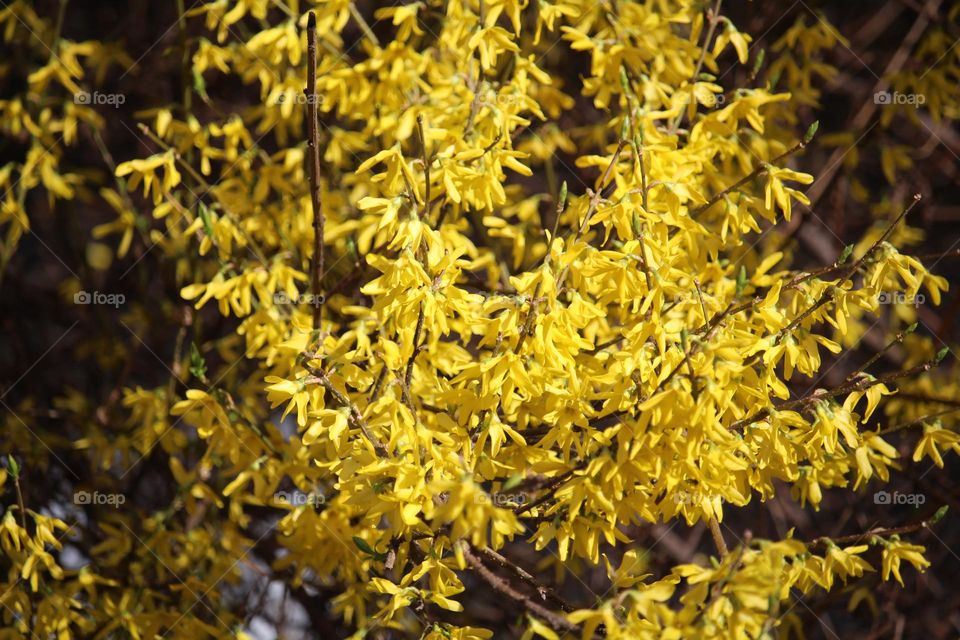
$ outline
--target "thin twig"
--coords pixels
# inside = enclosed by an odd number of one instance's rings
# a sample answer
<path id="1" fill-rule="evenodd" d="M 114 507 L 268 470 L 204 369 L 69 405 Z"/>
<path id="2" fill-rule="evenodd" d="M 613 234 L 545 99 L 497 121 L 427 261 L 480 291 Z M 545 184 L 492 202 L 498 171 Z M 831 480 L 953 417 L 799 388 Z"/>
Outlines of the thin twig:
<path id="1" fill-rule="evenodd" d="M 730 565 L 730 567 L 726 574 L 719 580 L 713 584 L 710 590 L 710 601 L 700 609 L 694 621 L 699 621 L 704 614 L 712 608 L 712 605 L 722 597 L 724 588 L 739 570 L 746 550 L 749 545 L 752 538 L 752 533 L 748 529 L 745 533 L 737 550 L 737 553 Z M 727 553 L 722 553 L 722 557 L 726 557 Z M 719 533 L 719 526 L 716 531 Z M 716 522 L 711 519 L 711 523 Z"/>
<path id="2" fill-rule="evenodd" d="M 377 437 L 370 430 L 357 406 L 343 393 L 334 386 L 325 372 L 308 366 L 307 369 L 312 376 L 306 379 L 307 383 L 318 383 L 343 407 L 348 408 L 350 415 L 350 421 L 354 427 L 359 428 L 368 441 L 372 444 L 378 456 L 382 458 L 387 456 L 387 449 Z"/>
<path id="3" fill-rule="evenodd" d="M 840 545 L 838 544 L 857 543 L 866 540 L 873 536 L 884 537 L 915 532 L 919 530 L 929 528 L 930 525 L 936 523 L 936 518 L 930 518 L 919 522 L 903 526 L 888 528 L 879 528 L 856 534 L 838 537 L 834 537 L 822 536 L 807 543 L 808 547 L 819 545 L 828 546 L 831 544 Z"/>
<path id="4" fill-rule="evenodd" d="M 13 475 L 15 488 L 20 515 L 21 527 L 26 534 L 27 529 L 26 516 L 26 511 L 20 479 L 20 475 L 23 469 L 18 467 L 16 473 L 10 474 Z"/>
<path id="5" fill-rule="evenodd" d="M 618 162 L 625 143 L 624 139 L 620 139 L 612 158 L 601 177 L 597 190 L 593 194 L 590 201 L 587 212 L 580 226 L 574 235 L 571 241 L 571 247 L 585 230 L 589 224 L 591 218 L 598 207 L 602 192 L 611 174 L 614 167 Z M 567 265 L 561 272 L 557 280 L 556 288 L 558 292 L 562 289 L 563 283 L 571 265 Z"/>
<path id="6" fill-rule="evenodd" d="M 920 425 L 930 420 L 960 411 L 960 407 L 956 407 L 924 416 L 923 416 L 915 420 L 905 423 L 886 428 L 880 431 L 878 435 L 882 436 L 897 432 L 901 430 Z"/>
<path id="7" fill-rule="evenodd" d="M 867 251 L 839 276 L 838 281 L 841 284 L 849 279 L 880 246 L 887 241 L 895 228 L 907 215 L 921 199 L 921 195 L 918 193 L 913 196 L 912 202 L 890 224 L 881 236 L 869 247 Z M 818 300 L 802 312 L 792 321 L 774 335 L 773 345 L 777 345 L 783 338 L 810 316 L 833 299 L 836 294 L 837 285 L 826 288 Z M 745 366 L 749 367 L 756 363 L 761 358 L 761 351 L 757 353 L 745 362 Z"/>
<path id="8" fill-rule="evenodd" d="M 771 166 L 777 163 L 796 152 L 805 148 L 806 142 L 802 141 L 796 144 L 770 161 L 761 163 L 754 168 L 751 172 L 735 183 L 724 189 L 713 197 L 706 203 L 689 212 L 689 216 L 693 218 L 704 212 L 729 194 L 760 175 L 767 172 Z"/>
<path id="9" fill-rule="evenodd" d="M 667 376 L 648 397 L 655 395 L 671 381 L 683 366 L 689 364 L 689 358 L 696 354 L 702 346 L 702 344 L 710 339 L 719 328 L 720 324 L 724 318 L 750 308 L 762 301 L 762 298 L 755 298 L 738 306 L 734 306 L 732 301 L 725 310 L 715 315 L 713 319 L 698 330 L 695 335 L 704 334 L 701 340 L 694 342 L 688 350 L 684 344 L 684 358 Z"/>
<path id="10" fill-rule="evenodd" d="M 588 210 L 574 238 L 575 241 L 579 235 L 583 234 L 589 224 L 590 220 L 598 207 L 602 192 L 614 168 L 617 164 L 625 143 L 624 139 L 620 139 L 616 149 L 610 162 L 607 166 L 598 185 L 597 191 L 592 196 Z"/>
<path id="11" fill-rule="evenodd" d="M 564 611 L 569 613 L 577 609 L 561 597 L 552 589 L 539 581 L 527 571 L 504 556 L 496 551 L 488 547 L 481 547 L 477 549 L 485 558 L 491 561 L 515 574 L 521 580 L 535 589 L 542 599 L 551 601 Z"/>
<path id="12" fill-rule="evenodd" d="M 178 16 L 178 20 L 181 55 L 181 80 L 183 95 L 183 108 L 185 114 L 190 115 L 192 108 L 192 88 L 191 84 L 192 64 L 188 39 L 187 24 L 187 19 L 184 0 L 176 0 Z"/>
<path id="13" fill-rule="evenodd" d="M 699 280 L 695 277 L 693 281 L 698 295 L 702 314 L 705 326 L 709 319 L 703 295 Z"/>
<path id="14" fill-rule="evenodd" d="M 403 382 L 407 394 L 409 394 L 414 366 L 416 358 L 422 348 L 420 342 L 424 324 L 424 309 L 422 301 L 419 310 L 413 338 L 413 346 L 412 351 L 406 366 Z"/>
<path id="15" fill-rule="evenodd" d="M 857 391 L 864 391 L 875 386 L 888 383 L 928 371 L 940 361 L 935 357 L 921 364 L 902 371 L 895 372 L 876 378 L 863 376 L 858 379 L 845 382 L 831 390 L 819 389 L 806 395 L 801 398 L 781 403 L 772 407 L 766 407 L 749 416 L 730 425 L 729 430 L 737 430 L 748 425 L 766 418 L 774 411 L 784 411 L 797 409 L 813 403 Z"/>
<path id="16" fill-rule="evenodd" d="M 534 289 L 533 296 L 530 302 L 530 307 L 520 332 L 518 341 L 514 349 L 514 354 L 519 354 L 526 339 L 529 335 L 533 333 L 535 320 L 538 310 L 539 304 L 541 300 L 539 295 L 541 287 L 541 282 L 538 282 Z"/>
<path id="17" fill-rule="evenodd" d="M 473 551 L 469 544 L 464 544 L 462 548 L 464 557 L 467 562 L 482 579 L 496 591 L 522 604 L 529 612 L 542 620 L 556 631 L 566 633 L 577 633 L 581 630 L 579 626 L 569 621 L 561 615 L 536 602 L 529 596 L 517 590 L 506 580 L 493 573 Z"/>
<path id="18" fill-rule="evenodd" d="M 695 85 L 701 71 L 717 25 L 719 21 L 719 14 L 722 0 L 717 0 L 713 8 L 708 15 L 709 26 L 693 76 L 691 84 Z M 670 126 L 669 133 L 671 135 L 675 134 L 685 114 L 686 108 L 679 113 L 674 121 Z M 691 88 L 691 96 L 693 91 Z"/>
<path id="19" fill-rule="evenodd" d="M 729 552 L 717 519 L 711 515 L 708 519 L 709 528 L 715 544 L 721 558 L 725 558 Z"/>
<path id="20" fill-rule="evenodd" d="M 385 380 L 385 375 L 387 371 L 387 367 L 385 363 L 369 391 L 368 400 L 368 405 L 373 403 L 377 399 L 384 380 Z"/>
<path id="21" fill-rule="evenodd" d="M 644 214 L 649 213 L 648 202 L 648 186 L 646 170 L 644 164 L 644 141 L 642 125 L 639 127 L 640 141 L 639 145 L 634 139 L 633 144 L 635 154 L 640 170 L 642 207 Z M 645 239 L 646 220 L 640 222 L 640 227 L 637 231 L 637 239 L 639 244 L 641 255 L 641 265 L 642 265 L 648 292 L 653 291 L 653 284 L 647 254 Z M 634 125 L 632 116 L 628 112 L 628 117 Z"/>
<path id="22" fill-rule="evenodd" d="M 544 503 L 551 498 L 557 489 L 565 482 L 577 472 L 585 468 L 589 462 L 591 458 L 584 458 L 574 467 L 553 478 L 547 486 L 544 494 L 538 499 L 519 506 L 514 509 L 515 515 L 521 515 L 527 511 L 531 511 Z"/>
<path id="23" fill-rule="evenodd" d="M 427 149 L 427 144 L 424 130 L 423 117 L 422 113 L 417 115 L 417 126 L 421 150 L 421 156 L 424 168 L 426 185 L 425 188 L 425 206 L 421 213 L 420 218 L 423 219 L 430 214 L 431 206 L 431 181 L 430 170 L 431 156 Z"/>
<path id="24" fill-rule="evenodd" d="M 307 83 L 305 91 L 308 126 L 308 140 L 311 192 L 314 234 L 311 285 L 313 312 L 313 331 L 319 332 L 321 325 L 323 302 L 321 276 L 324 266 L 324 233 L 325 221 L 321 200 L 319 139 L 317 109 L 318 96 L 316 90 L 317 52 L 316 14 L 310 11 L 308 19 L 307 35 L 308 47 Z"/>
<path id="25" fill-rule="evenodd" d="M 348 5 L 349 11 L 351 15 L 355 20 L 366 37 L 368 37 L 378 48 L 382 45 L 379 40 L 366 20 L 357 8 L 355 2 L 350 2 Z"/>
<path id="26" fill-rule="evenodd" d="M 892 348 L 898 344 L 901 344 L 907 335 L 912 332 L 914 326 L 910 326 L 909 330 L 900 332 L 881 350 L 869 358 L 866 362 L 856 369 L 852 371 L 845 377 L 844 382 L 849 382 L 856 378 L 874 364 Z"/>

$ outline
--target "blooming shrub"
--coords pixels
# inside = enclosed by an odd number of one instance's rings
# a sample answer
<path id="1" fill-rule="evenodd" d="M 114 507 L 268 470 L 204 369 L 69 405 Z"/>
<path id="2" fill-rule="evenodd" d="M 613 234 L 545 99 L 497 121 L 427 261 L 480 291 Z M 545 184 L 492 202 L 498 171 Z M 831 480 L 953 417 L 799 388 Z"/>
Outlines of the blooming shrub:
<path id="1" fill-rule="evenodd" d="M 811 594 L 840 593 L 854 605 L 871 597 L 859 581 L 871 571 L 896 582 L 930 564 L 911 536 L 941 519 L 943 512 L 846 536 L 763 538 L 725 524 L 737 511 L 784 495 L 818 510 L 830 490 L 861 493 L 889 482 L 892 471 L 960 448 L 960 436 L 943 425 L 938 398 L 956 398 L 956 384 L 942 381 L 950 350 L 930 336 L 910 305 L 884 306 L 888 298 L 938 301 L 949 283 L 904 249 L 920 238 L 912 222 L 924 204 L 909 191 L 873 205 L 876 222 L 861 239 L 812 268 L 767 230 L 805 211 L 815 177 L 794 164 L 818 139 L 818 122 L 804 120 L 838 70 L 819 56 L 847 42 L 821 17 L 797 21 L 760 58 L 749 35 L 717 10 L 688 0 L 628 2 L 425 1 L 377 8 L 366 16 L 351 2 L 219 1 L 180 8 L 180 27 L 204 31 L 183 46 L 184 97 L 178 105 L 151 103 L 128 128 L 152 151 L 117 162 L 100 137 L 110 100 L 93 91 L 113 68 L 130 74 L 137 60 L 107 41 L 71 42 L 60 36 L 62 24 L 18 0 L 0 11 L 5 39 L 33 60 L 23 92 L 0 103 L 3 133 L 27 142 L 26 161 L 1 168 L 4 267 L 31 226 L 26 195 L 39 189 L 52 207 L 75 200 L 109 205 L 114 219 L 94 227 L 83 255 L 91 269 L 104 271 L 136 247 L 164 262 L 186 304 L 163 307 L 174 358 L 159 357 L 162 377 L 122 383 L 107 405 L 69 386 L 47 404 L 69 419 L 72 431 L 30 430 L 39 397 L 12 408 L 3 489 L 2 637 L 246 637 L 254 611 L 237 602 L 254 569 L 305 602 L 322 595 L 344 636 L 383 638 L 762 638 L 800 627 L 794 608 Z M 950 43 L 927 31 L 907 53 L 935 65 L 931 76 L 897 70 L 886 88 L 925 94 L 936 123 L 956 117 L 956 56 L 932 62 Z M 651 575 L 649 554 L 634 544 L 637 529 L 656 523 L 706 524 L 713 553 Z M 93 471 L 82 484 L 67 476 L 74 502 L 66 508 L 25 502 L 21 486 L 63 452 Z M 164 506 L 143 509 L 124 497 L 145 459 L 169 488 Z M 853 350 L 882 318 L 887 337 L 834 384 L 820 385 L 836 354 Z M 485 622 L 470 593 L 492 589 L 523 612 L 508 632 Z M 103 172 L 63 167 L 82 129 L 102 150 Z M 82 347 L 105 370 L 121 370 L 137 356 L 105 338 Z M 886 144 L 881 151 L 881 173 L 892 186 L 913 165 L 908 149 Z M 571 600 L 565 588 L 591 566 L 605 568 L 605 585 L 585 584 L 594 598 Z M 121 321 L 134 337 L 161 327 L 138 300 Z M 823 141 L 851 171 L 861 160 L 843 154 L 858 142 L 842 131 Z M 904 103 L 881 115 L 880 127 L 919 117 Z M 257 98 L 241 106 L 212 90 L 228 83 Z M 906 347 L 902 368 L 883 368 L 882 354 Z M 87 561 L 69 569 L 62 550 L 72 543 Z M 719 83 L 732 64 L 745 82 L 729 90 Z M 75 277 L 60 290 L 67 300 L 87 293 Z M 852 189 L 863 203 L 877 199 L 856 177 Z M 901 457 L 900 438 L 911 438 L 912 458 Z M 249 561 L 254 550 L 270 557 L 264 566 Z M 350 28 L 362 34 L 351 47 L 343 35 Z"/>

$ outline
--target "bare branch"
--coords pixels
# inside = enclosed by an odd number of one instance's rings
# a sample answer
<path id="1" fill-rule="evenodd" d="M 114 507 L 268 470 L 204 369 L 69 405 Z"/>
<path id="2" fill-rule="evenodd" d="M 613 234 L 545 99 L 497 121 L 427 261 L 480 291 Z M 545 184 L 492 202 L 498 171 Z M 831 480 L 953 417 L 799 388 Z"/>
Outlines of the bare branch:
<path id="1" fill-rule="evenodd" d="M 316 91 L 317 50 L 316 16 L 311 10 L 308 17 L 307 38 L 308 42 L 306 100 L 311 196 L 313 215 L 314 238 L 311 271 L 311 287 L 313 311 L 313 330 L 319 332 L 321 324 L 323 304 L 321 277 L 324 266 L 324 233 L 325 221 L 321 199 L 319 138 L 317 109 L 318 95 Z"/>

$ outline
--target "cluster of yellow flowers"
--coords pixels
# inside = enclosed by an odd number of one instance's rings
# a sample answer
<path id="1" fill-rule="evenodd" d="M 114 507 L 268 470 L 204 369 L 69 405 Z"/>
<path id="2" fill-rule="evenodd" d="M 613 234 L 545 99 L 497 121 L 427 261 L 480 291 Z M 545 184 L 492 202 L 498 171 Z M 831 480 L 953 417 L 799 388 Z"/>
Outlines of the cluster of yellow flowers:
<path id="1" fill-rule="evenodd" d="M 91 426 L 70 445 L 104 473 L 127 468 L 159 447 L 177 494 L 169 509 L 135 516 L 114 510 L 95 523 L 88 565 L 69 571 L 56 562 L 71 521 L 13 503 L 2 516 L 0 600 L 5 637 L 243 637 L 245 620 L 229 602 L 226 585 L 240 583 L 245 556 L 268 535 L 278 551 L 270 571 L 293 588 L 335 588 L 335 613 L 361 637 L 490 638 L 494 633 L 472 618 L 464 590 L 484 584 L 524 607 L 523 638 L 762 638 L 799 623 L 790 610 L 798 595 L 838 587 L 876 569 L 864 555 L 879 550 L 882 578 L 901 580 L 901 561 L 925 570 L 924 548 L 879 531 L 842 540 L 732 538 L 724 515 L 787 488 L 798 502 L 818 507 L 829 487 L 859 491 L 901 465 L 900 454 L 873 414 L 882 401 L 888 422 L 923 425 L 913 461 L 960 449 L 960 436 L 929 416 L 932 405 L 890 397 L 900 385 L 919 396 L 940 387 L 928 374 L 947 354 L 919 331 L 909 306 L 892 312 L 893 342 L 910 346 L 905 370 L 881 376 L 861 366 L 838 385 L 796 396 L 787 385 L 797 374 L 817 378 L 824 356 L 856 345 L 879 313 L 881 293 L 939 298 L 947 283 L 897 247 L 915 239 L 907 202 L 818 271 L 792 268 L 793 254 L 759 235 L 810 202 L 802 190 L 816 177 L 790 168 L 791 160 L 817 140 L 817 124 L 798 120 L 798 110 L 818 104 L 818 86 L 837 72 L 817 56 L 843 40 L 824 20 L 795 24 L 760 60 L 732 21 L 692 0 L 604 1 L 428 0 L 376 9 L 375 20 L 393 24 L 389 41 L 381 39 L 351 1 L 218 0 L 184 11 L 183 20 L 209 30 L 191 52 L 189 98 L 220 112 L 206 84 L 231 75 L 260 98 L 253 106 L 203 122 L 190 112 L 162 104 L 140 112 L 140 132 L 157 153 L 116 164 L 104 148 L 110 179 L 60 169 L 64 150 L 85 126 L 97 140 L 105 123 L 95 107 L 67 97 L 96 86 L 111 65 L 134 65 L 117 45 L 60 39 L 57 26 L 18 0 L 0 10 L 5 41 L 52 51 L 29 76 L 25 94 L 0 102 L 0 127 L 30 142 L 26 162 L 0 167 L 1 270 L 29 227 L 26 194 L 43 187 L 51 201 L 101 198 L 117 215 L 92 235 L 118 241 L 114 252 L 93 241 L 86 257 L 101 269 L 140 241 L 164 256 L 195 316 L 215 310 L 234 321 L 190 344 L 184 319 L 174 368 L 187 384 L 123 388 L 123 428 L 98 424 L 94 403 L 69 389 L 55 404 Z M 629 546 L 631 527 L 676 520 L 708 523 L 717 546 L 717 558 L 651 577 L 644 556 Z M 610 589 L 573 606 L 531 574 L 550 568 L 560 580 L 605 562 Z M 934 117 L 955 117 L 958 103 L 951 57 L 925 79 Z M 306 92 L 308 12 L 314 12 L 318 39 L 316 96 Z M 726 93 L 718 79 L 730 63 L 753 67 L 749 84 Z M 319 194 L 311 192 L 310 106 L 318 111 Z M 509 544 L 531 546 L 544 562 L 524 570 L 500 552 Z M 323 497 L 322 504 L 292 504 L 276 497 L 289 487 Z M 891 182 L 905 166 L 896 148 L 882 159 Z M 255 529 L 252 513 L 279 513 L 274 532 Z M 950 45 L 931 36 L 917 46 L 922 60 Z M 913 92 L 921 78 L 900 73 L 892 86 Z M 150 324 L 142 309 L 124 313 L 132 327 Z M 34 449 L 29 435 L 16 435 L 13 453 Z M 5 497 L 21 468 L 0 473 Z M 342 35 L 348 27 L 363 34 L 352 48 Z M 109 365 L 120 356 L 106 349 L 96 356 Z M 579 85 L 564 70 L 581 64 Z M 851 605 L 873 596 L 858 588 Z M 20 466 L 41 464 L 42 450 Z"/>

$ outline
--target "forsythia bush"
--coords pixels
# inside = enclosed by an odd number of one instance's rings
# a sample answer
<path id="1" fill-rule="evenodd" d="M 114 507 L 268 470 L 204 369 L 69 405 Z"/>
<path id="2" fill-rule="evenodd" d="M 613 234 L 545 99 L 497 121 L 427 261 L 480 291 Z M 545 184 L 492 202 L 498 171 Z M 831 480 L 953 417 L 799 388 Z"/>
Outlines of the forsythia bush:
<path id="1" fill-rule="evenodd" d="M 345 634 L 358 638 L 767 638 L 802 631 L 794 608 L 812 593 L 837 592 L 854 606 L 871 592 L 854 586 L 869 571 L 895 582 L 930 565 L 911 535 L 937 521 L 887 522 L 847 538 L 763 539 L 724 524 L 738 509 L 785 494 L 816 510 L 830 489 L 862 493 L 881 489 L 893 470 L 960 450 L 960 439 L 927 396 L 958 397 L 949 350 L 925 333 L 911 305 L 881 306 L 884 296 L 938 300 L 948 284 L 904 249 L 920 239 L 910 221 L 925 205 L 909 190 L 874 205 L 875 227 L 820 268 L 797 267 L 796 252 L 766 232 L 811 204 L 805 192 L 818 176 L 790 168 L 819 139 L 817 123 L 801 119 L 837 71 L 820 56 L 844 39 L 811 13 L 760 56 L 751 37 L 713 7 L 689 0 L 607 1 L 427 0 L 375 9 L 376 31 L 350 1 L 219 0 L 181 8 L 181 26 L 205 31 L 184 50 L 185 95 L 180 104 L 151 104 L 125 125 L 151 152 L 115 160 L 99 136 L 107 122 L 96 102 L 74 99 L 137 62 L 117 43 L 64 40 L 61 23 L 18 0 L 0 10 L 4 39 L 23 54 L 21 91 L 0 101 L 2 131 L 28 147 L 25 161 L 0 167 L 4 267 L 31 226 L 27 194 L 39 189 L 52 206 L 76 200 L 110 208 L 114 219 L 94 228 L 85 255 L 92 268 L 104 270 L 140 243 L 169 266 L 185 305 L 168 304 L 174 359 L 159 357 L 164 380 L 125 382 L 107 409 L 74 388 L 9 407 L 4 446 L 0 638 L 248 638 L 252 613 L 237 602 L 249 577 L 249 552 L 268 546 L 273 564 L 256 569 L 307 601 L 323 593 Z M 708 526 L 714 554 L 651 576 L 647 552 L 633 543 L 638 526 L 681 522 Z M 69 490 L 112 495 L 117 504 L 47 505 L 22 498 L 29 474 L 57 465 L 61 448 L 92 466 L 94 479 Z M 906 347 L 906 362 L 892 373 L 877 357 L 860 360 L 839 384 L 822 385 L 826 356 L 854 348 L 882 316 L 891 332 L 876 351 Z M 955 54 L 926 75 L 899 72 L 888 87 L 925 92 L 935 121 L 957 117 Z M 130 495 L 142 459 L 159 461 L 170 499 L 155 510 L 138 508 Z M 471 605 L 476 590 L 492 590 L 523 613 L 510 632 L 492 629 Z M 31 434 L 34 408 L 54 408 L 71 426 L 42 446 Z M 566 597 L 563 587 L 599 565 L 608 577 L 591 601 Z M 66 165 L 79 135 L 98 142 L 105 162 L 95 170 Z M 124 348 L 99 340 L 82 347 L 105 371 L 123 368 Z M 883 173 L 893 186 L 912 161 L 904 148 L 882 150 Z M 135 300 L 120 317 L 134 336 L 155 325 Z M 950 44 L 930 37 L 917 44 L 917 59 L 932 63 Z M 214 90 L 228 85 L 260 98 L 240 106 Z M 718 84 L 731 65 L 746 82 L 731 91 Z M 843 152 L 857 142 L 842 132 L 822 141 Z M 60 287 L 66 300 L 85 288 L 75 277 Z M 799 375 L 815 381 L 804 394 L 789 385 Z M 881 127 L 911 107 L 892 104 Z M 354 47 L 344 43 L 347 27 L 363 33 Z M 86 561 L 63 560 L 72 543 Z M 878 197 L 856 183 L 860 201 Z M 315 54 L 307 45 L 315 21 Z"/>

